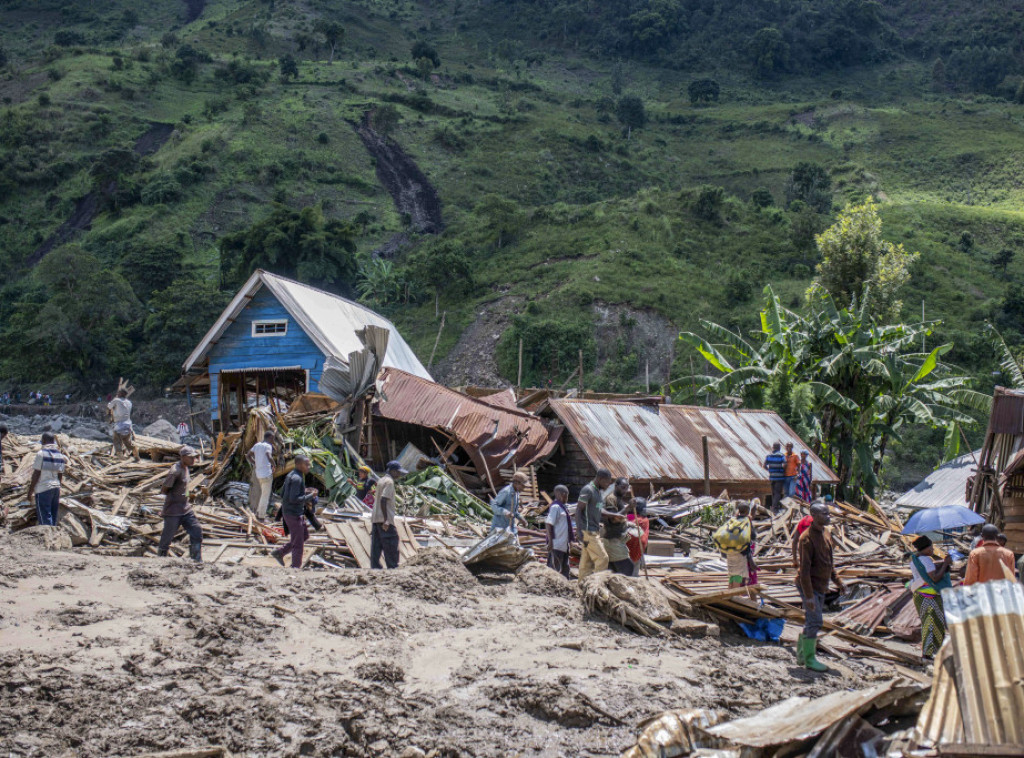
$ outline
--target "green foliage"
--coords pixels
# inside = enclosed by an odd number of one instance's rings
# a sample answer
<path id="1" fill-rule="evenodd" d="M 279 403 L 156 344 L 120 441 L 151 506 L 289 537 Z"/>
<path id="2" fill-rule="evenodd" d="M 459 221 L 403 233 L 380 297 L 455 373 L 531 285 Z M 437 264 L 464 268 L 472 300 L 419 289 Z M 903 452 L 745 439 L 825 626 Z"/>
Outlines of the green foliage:
<path id="1" fill-rule="evenodd" d="M 137 239 L 129 242 L 125 251 L 121 257 L 119 269 L 121 274 L 130 285 L 138 299 L 144 302 L 149 300 L 154 292 L 165 288 L 181 273 L 183 252 L 180 248 L 170 244 L 162 243 L 151 244 Z"/>
<path id="2" fill-rule="evenodd" d="M 876 322 L 865 307 L 842 308 L 820 287 L 812 291 L 805 314 L 786 309 L 770 285 L 765 288 L 766 304 L 760 315 L 761 328 L 752 341 L 723 326 L 702 320 L 709 339 L 684 331 L 679 340 L 696 350 L 716 371 L 715 375 L 690 378 L 697 395 L 712 400 L 740 395 L 747 405 L 764 402 L 807 433 L 815 448 L 840 478 L 840 496 L 875 492 L 890 441 L 898 440 L 903 430 L 913 424 L 939 428 L 976 423 L 971 412 L 985 409 L 986 398 L 969 389 L 970 381 L 939 360 L 953 348 L 948 342 L 926 353 L 915 352 L 922 336 L 930 335 L 939 323 L 889 324 Z"/>
<path id="3" fill-rule="evenodd" d="M 162 172 L 157 174 L 142 188 L 140 196 L 141 202 L 145 205 L 154 205 L 176 201 L 182 197 L 183 193 L 182 187 L 175 177 L 168 172 Z"/>
<path id="4" fill-rule="evenodd" d="M 350 223 L 324 218 L 322 206 L 306 206 L 299 212 L 279 205 L 269 215 L 246 230 L 222 238 L 220 245 L 222 258 L 221 266 L 223 281 L 231 287 L 238 287 L 256 269 L 261 268 L 319 286 L 334 285 L 349 290 L 356 270 L 355 247 L 356 230 Z"/>
<path id="5" fill-rule="evenodd" d="M 384 308 L 397 303 L 404 298 L 406 283 L 392 261 L 382 258 L 374 257 L 364 265 L 360 266 L 357 287 L 360 301 L 373 307 Z"/>
<path id="6" fill-rule="evenodd" d="M 881 235 L 882 223 L 875 203 L 870 200 L 861 205 L 848 207 L 840 214 L 836 223 L 815 239 L 823 261 L 817 265 L 817 280 L 832 296 L 839 305 L 844 307 L 861 303 L 873 314 L 883 320 L 896 320 L 899 316 L 902 305 L 898 293 L 910 279 L 910 266 L 919 257 L 919 253 L 908 253 L 902 243 L 897 245 L 883 239 Z"/>
<path id="7" fill-rule="evenodd" d="M 647 122 L 646 108 L 642 100 L 636 96 L 625 96 L 620 99 L 616 105 L 616 117 L 625 128 L 629 136 L 633 129 L 639 129 L 644 127 Z"/>
<path id="8" fill-rule="evenodd" d="M 811 162 L 803 161 L 796 165 L 787 181 L 786 188 L 786 198 L 787 206 L 791 206 L 796 201 L 800 201 L 820 213 L 830 213 L 832 206 L 832 183 L 830 174 L 823 166 Z"/>
<path id="9" fill-rule="evenodd" d="M 766 27 L 757 31 L 750 41 L 749 46 L 749 54 L 752 62 L 755 75 L 761 78 L 768 78 L 786 69 L 789 62 L 789 47 L 780 31 L 772 27 Z"/>
<path id="10" fill-rule="evenodd" d="M 772 206 L 774 203 L 774 198 L 770 190 L 765 187 L 759 187 L 751 193 L 751 203 L 757 208 L 766 208 Z"/>
<path id="11" fill-rule="evenodd" d="M 299 70 L 297 62 L 293 55 L 289 53 L 282 56 L 279 60 L 279 68 L 282 81 L 295 80 L 299 75 Z"/>
<path id="12" fill-rule="evenodd" d="M 421 40 L 414 43 L 411 48 L 411 58 L 415 63 L 422 59 L 426 59 L 430 61 L 434 69 L 441 66 L 441 60 L 435 48 L 427 42 Z"/>
<path id="13" fill-rule="evenodd" d="M 444 239 L 431 244 L 422 245 L 406 258 L 405 264 L 408 279 L 416 289 L 433 290 L 437 300 L 443 294 L 467 291 L 473 285 L 473 270 L 469 256 L 463 244 L 457 240 Z"/>
<path id="14" fill-rule="evenodd" d="M 222 292 L 209 282 L 191 274 L 174 279 L 164 288 L 152 294 L 147 305 L 148 313 L 143 322 L 142 331 L 142 344 L 137 355 L 136 368 L 132 375 L 138 382 L 156 387 L 165 386 L 178 377 L 183 361 L 199 342 L 230 300 L 232 293 Z"/>
<path id="15" fill-rule="evenodd" d="M 61 47 L 67 47 L 78 46 L 86 44 L 86 40 L 83 34 L 77 31 L 66 29 L 60 29 L 54 35 L 54 44 Z"/>
<path id="16" fill-rule="evenodd" d="M 595 364 L 596 345 L 593 326 L 583 314 L 563 307 L 556 307 L 549 313 L 543 308 L 538 308 L 536 313 L 527 312 L 515 315 L 509 328 L 504 332 L 497 348 L 498 367 L 503 376 L 513 378 L 517 376 L 519 340 L 523 340 L 523 382 L 525 386 L 547 386 L 548 382 L 561 385 L 577 367 L 579 351 L 583 350 L 585 371 L 592 369 Z"/>
<path id="17" fill-rule="evenodd" d="M 500 249 L 515 239 L 525 221 L 525 215 L 516 202 L 496 194 L 488 194 L 481 199 L 474 209 L 474 213 L 484 221 L 484 238 Z"/>
<path id="18" fill-rule="evenodd" d="M 385 104 L 376 106 L 371 112 L 370 117 L 370 124 L 374 131 L 383 136 L 387 137 L 395 131 L 401 121 L 401 114 L 393 104 L 387 103 Z"/>
<path id="19" fill-rule="evenodd" d="M 314 31 L 323 38 L 330 52 L 328 63 L 332 64 L 338 47 L 344 38 L 345 34 L 345 29 L 340 23 L 324 19 L 318 19 L 314 25 Z"/>
<path id="20" fill-rule="evenodd" d="M 704 184 L 698 191 L 693 206 L 694 215 L 703 220 L 716 223 L 721 221 L 720 212 L 725 193 L 724 188 Z"/>
<path id="21" fill-rule="evenodd" d="M 698 79 L 690 83 L 688 87 L 688 93 L 691 104 L 717 102 L 720 94 L 720 86 L 714 79 Z"/>

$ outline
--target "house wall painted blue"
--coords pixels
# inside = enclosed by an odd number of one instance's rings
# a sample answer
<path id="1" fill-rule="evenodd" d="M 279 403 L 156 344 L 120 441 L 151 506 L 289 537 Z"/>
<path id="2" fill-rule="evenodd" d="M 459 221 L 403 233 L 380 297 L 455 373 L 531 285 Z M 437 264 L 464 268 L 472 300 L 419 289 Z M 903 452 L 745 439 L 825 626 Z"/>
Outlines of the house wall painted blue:
<path id="1" fill-rule="evenodd" d="M 324 364 L 325 356 L 267 287 L 263 286 L 209 350 L 209 366 L 212 419 L 219 419 L 220 372 L 256 368 L 285 368 L 300 367 L 308 372 L 308 391 L 317 391 Z M 283 334 L 253 335 L 253 322 L 276 322 L 287 321 L 287 331 Z"/>

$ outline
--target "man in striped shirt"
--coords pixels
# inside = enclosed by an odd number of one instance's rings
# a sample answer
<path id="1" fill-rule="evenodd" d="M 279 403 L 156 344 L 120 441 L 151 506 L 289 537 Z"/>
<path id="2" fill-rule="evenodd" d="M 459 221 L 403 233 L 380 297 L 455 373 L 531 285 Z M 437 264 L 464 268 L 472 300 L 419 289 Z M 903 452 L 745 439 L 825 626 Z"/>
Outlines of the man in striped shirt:
<path id="1" fill-rule="evenodd" d="M 775 442 L 772 448 L 772 452 L 765 458 L 764 467 L 768 471 L 772 495 L 771 509 L 773 513 L 779 513 L 781 501 L 783 499 L 786 479 L 786 456 L 781 453 L 781 443 Z"/>
<path id="2" fill-rule="evenodd" d="M 42 446 L 34 459 L 32 476 L 29 483 L 27 495 L 29 502 L 32 502 L 34 494 L 37 514 L 37 521 L 40 526 L 57 526 L 60 492 L 66 460 L 56 443 L 55 436 L 50 432 L 44 432 L 41 437 Z"/>

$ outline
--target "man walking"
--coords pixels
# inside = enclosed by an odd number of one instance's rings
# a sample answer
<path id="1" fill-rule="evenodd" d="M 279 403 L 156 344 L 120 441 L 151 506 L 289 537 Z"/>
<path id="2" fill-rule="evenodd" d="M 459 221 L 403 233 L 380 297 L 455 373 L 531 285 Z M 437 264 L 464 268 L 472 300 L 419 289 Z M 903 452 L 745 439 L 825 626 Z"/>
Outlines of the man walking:
<path id="1" fill-rule="evenodd" d="M 1013 578 L 1015 569 L 1014 556 L 1012 552 L 999 544 L 998 539 L 1000 535 L 997 527 L 993 524 L 985 524 L 981 531 L 981 543 L 972 550 L 969 556 L 963 585 L 968 586 L 973 584 L 1006 579 L 1003 567 L 1008 571 L 1009 578 Z"/>
<path id="2" fill-rule="evenodd" d="M 579 567 L 579 578 L 581 582 L 589 574 L 608 569 L 609 560 L 600 536 L 601 519 L 604 513 L 603 506 L 603 493 L 612 483 L 611 473 L 606 469 L 599 469 L 593 481 L 584 486 L 577 499 L 576 520 L 577 530 L 582 542 L 582 552 Z"/>
<path id="3" fill-rule="evenodd" d="M 172 466 L 165 478 L 161 488 L 165 500 L 161 515 L 165 521 L 158 548 L 158 556 L 166 557 L 171 543 L 180 526 L 184 527 L 189 537 L 189 554 L 191 559 L 197 563 L 201 561 L 202 528 L 194 512 L 188 497 L 188 484 L 190 480 L 189 467 L 195 463 L 197 456 L 196 450 L 188 446 L 182 446 L 179 451 L 179 461 Z"/>
<path id="4" fill-rule="evenodd" d="M 797 647 L 797 658 L 799 663 L 815 671 L 826 671 L 828 667 L 816 660 L 817 635 L 823 626 L 823 606 L 830 579 L 842 593 L 846 589 L 834 571 L 832 538 L 825 528 L 830 522 L 830 514 L 826 504 L 816 503 L 810 507 L 812 523 L 799 538 L 798 545 L 799 563 L 797 581 L 797 587 L 802 599 L 805 618 L 804 632 L 799 636 Z"/>
<path id="5" fill-rule="evenodd" d="M 55 436 L 50 432 L 44 432 L 41 436 L 41 449 L 35 456 L 32 475 L 28 487 L 27 496 L 30 503 L 34 494 L 38 524 L 42 526 L 56 526 L 58 517 L 60 490 L 67 459 L 57 446 Z"/>
<path id="6" fill-rule="evenodd" d="M 123 450 L 127 456 L 133 454 L 133 426 L 131 421 L 132 403 L 128 398 L 128 392 L 124 389 L 119 389 L 115 398 L 108 403 L 108 409 L 112 415 L 113 424 L 114 454 L 119 455 Z"/>
<path id="7" fill-rule="evenodd" d="M 289 534 L 289 542 L 272 552 L 272 556 L 283 566 L 285 554 L 291 553 L 291 568 L 300 569 L 302 565 L 304 545 L 309 535 L 306 519 L 306 507 L 316 502 L 317 489 L 305 486 L 305 476 L 311 468 L 310 460 L 306 455 L 295 455 L 293 470 L 288 474 L 282 487 L 282 517 Z"/>
<path id="8" fill-rule="evenodd" d="M 518 533 L 517 520 L 519 516 L 520 493 L 524 490 L 528 482 L 526 474 L 520 470 L 513 474 L 511 482 L 500 490 L 492 502 L 492 517 L 491 532 L 501 529 L 507 529 L 514 534 Z"/>
<path id="9" fill-rule="evenodd" d="M 395 526 L 395 479 L 408 473 L 398 461 L 393 460 L 387 463 L 384 476 L 378 480 L 373 510 L 371 518 L 371 540 L 370 563 L 372 569 L 382 569 L 380 559 L 383 552 L 385 563 L 388 569 L 397 568 L 399 561 L 399 539 Z"/>
<path id="10" fill-rule="evenodd" d="M 800 467 L 800 458 L 794 451 L 793 443 L 790 442 L 785 445 L 785 497 L 794 497 L 796 493 L 797 479 Z"/>
<path id="11" fill-rule="evenodd" d="M 775 514 L 779 512 L 785 489 L 786 458 L 781 452 L 781 445 L 777 442 L 773 444 L 772 451 L 765 459 L 764 468 L 768 471 L 771 488 L 771 496 L 772 500 L 771 507 L 772 513 Z"/>
<path id="12" fill-rule="evenodd" d="M 554 502 L 550 505 L 545 521 L 548 555 L 547 566 L 562 574 L 566 579 L 570 578 L 569 557 L 569 547 L 575 540 L 572 522 L 566 504 L 569 492 L 567 487 L 561 484 L 554 487 Z"/>
<path id="13" fill-rule="evenodd" d="M 265 520 L 267 516 L 268 507 L 272 489 L 274 465 L 273 452 L 274 431 L 267 431 L 264 435 L 263 440 L 254 444 L 247 454 L 247 458 L 254 471 L 254 478 L 255 488 L 250 483 L 249 500 L 249 509 L 255 511 L 258 519 Z"/>

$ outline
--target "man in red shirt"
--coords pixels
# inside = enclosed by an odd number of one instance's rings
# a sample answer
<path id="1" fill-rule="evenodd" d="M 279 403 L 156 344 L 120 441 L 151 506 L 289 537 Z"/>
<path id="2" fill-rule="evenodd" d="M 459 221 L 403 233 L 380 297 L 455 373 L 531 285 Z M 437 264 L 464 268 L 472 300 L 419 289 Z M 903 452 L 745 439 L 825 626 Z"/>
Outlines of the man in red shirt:
<path id="1" fill-rule="evenodd" d="M 987 524 L 983 527 L 981 535 L 982 541 L 969 555 L 965 578 L 963 585 L 967 586 L 977 583 L 1002 580 L 1008 578 L 1013 579 L 1015 570 L 1014 557 L 1012 552 L 998 544 L 999 530 L 994 524 Z M 1004 573 L 1003 566 L 1009 571 L 1008 576 Z"/>

